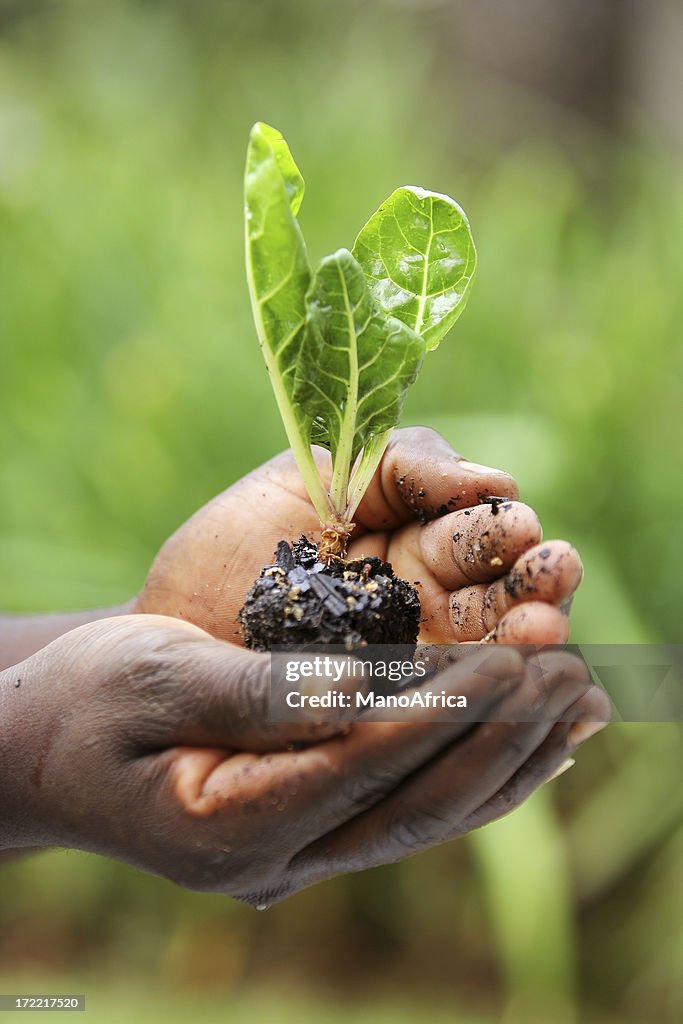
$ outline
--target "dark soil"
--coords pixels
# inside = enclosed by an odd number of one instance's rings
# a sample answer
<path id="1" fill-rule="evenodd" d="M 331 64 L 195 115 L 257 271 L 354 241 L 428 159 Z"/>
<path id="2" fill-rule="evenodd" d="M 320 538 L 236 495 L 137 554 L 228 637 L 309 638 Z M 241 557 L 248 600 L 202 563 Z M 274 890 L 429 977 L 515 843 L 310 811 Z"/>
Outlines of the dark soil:
<path id="1" fill-rule="evenodd" d="M 327 566 L 318 560 L 318 548 L 303 536 L 292 547 L 284 540 L 278 544 L 275 563 L 264 568 L 248 594 L 240 615 L 244 640 L 247 647 L 257 650 L 268 650 L 277 645 L 298 647 L 311 644 L 338 645 L 350 648 L 359 644 L 416 644 L 421 617 L 420 603 L 415 587 L 395 575 L 391 566 L 377 557 L 349 561 L 333 558 Z"/>

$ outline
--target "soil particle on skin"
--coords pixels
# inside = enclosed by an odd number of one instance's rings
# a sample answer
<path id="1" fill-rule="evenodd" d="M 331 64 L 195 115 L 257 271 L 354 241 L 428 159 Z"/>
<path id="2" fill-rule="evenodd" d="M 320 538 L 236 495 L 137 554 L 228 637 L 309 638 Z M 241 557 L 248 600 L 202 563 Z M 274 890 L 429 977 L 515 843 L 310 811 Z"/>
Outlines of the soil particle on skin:
<path id="1" fill-rule="evenodd" d="M 333 559 L 328 566 L 318 561 L 317 547 L 303 536 L 291 546 L 285 541 L 279 542 L 274 563 L 264 568 L 249 593 L 239 616 L 246 646 L 255 650 L 267 650 L 277 645 L 298 647 L 309 644 L 342 645 L 349 648 L 358 644 L 414 644 L 418 637 L 421 610 L 417 592 L 411 584 L 395 576 L 391 565 L 374 556 L 351 561 Z"/>
<path id="2" fill-rule="evenodd" d="M 513 599 L 517 597 L 520 592 L 529 588 L 525 588 L 523 578 L 521 572 L 516 569 L 512 569 L 505 578 L 504 583 L 505 592 Z"/>
<path id="3" fill-rule="evenodd" d="M 423 486 L 417 486 L 414 478 L 410 479 L 400 475 L 396 479 L 396 486 L 403 501 L 410 508 L 422 527 L 435 518 L 442 517 L 458 509 L 462 498 L 462 494 L 449 497 L 446 502 L 436 505 L 431 504 L 426 501 L 427 494 Z M 512 502 L 508 497 L 491 495 L 487 492 L 477 492 L 477 499 L 480 504 L 490 504 L 492 516 L 497 516 L 501 508 L 507 510 L 512 507 Z"/>
<path id="4" fill-rule="evenodd" d="M 466 602 L 462 605 L 455 594 L 451 599 L 450 604 L 450 613 L 452 625 L 459 631 L 466 632 L 469 623 L 470 611 L 470 605 Z"/>
<path id="5" fill-rule="evenodd" d="M 490 495 L 488 496 L 480 496 L 480 500 L 482 504 L 489 504 L 491 507 L 491 513 L 494 517 L 498 515 L 500 508 L 506 509 L 510 508 L 512 503 L 508 498 Z"/>
<path id="6" fill-rule="evenodd" d="M 436 506 L 426 502 L 426 492 L 424 486 L 417 486 L 414 478 L 408 479 L 404 476 L 398 476 L 396 480 L 396 485 L 403 501 L 411 510 L 422 527 L 432 520 L 445 515 L 458 507 L 459 500 L 458 496 L 450 496 L 447 501 Z"/>

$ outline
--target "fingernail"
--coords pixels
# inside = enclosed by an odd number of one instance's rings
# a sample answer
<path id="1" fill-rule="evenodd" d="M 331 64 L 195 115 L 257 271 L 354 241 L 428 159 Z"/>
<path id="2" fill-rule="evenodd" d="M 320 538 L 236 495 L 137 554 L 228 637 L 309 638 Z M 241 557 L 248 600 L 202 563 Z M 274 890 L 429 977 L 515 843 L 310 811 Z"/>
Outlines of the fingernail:
<path id="1" fill-rule="evenodd" d="M 573 725 L 568 734 L 568 741 L 571 747 L 575 748 L 587 741 L 589 738 L 605 728 L 607 722 L 579 722 Z"/>
<path id="2" fill-rule="evenodd" d="M 459 468 L 477 475 L 488 474 L 493 474 L 508 478 L 509 474 L 499 469 L 472 462 L 468 460 L 463 459 L 458 462 Z"/>
<path id="3" fill-rule="evenodd" d="M 572 757 L 568 758 L 559 765 L 545 781 L 546 784 L 556 779 L 577 763 Z"/>

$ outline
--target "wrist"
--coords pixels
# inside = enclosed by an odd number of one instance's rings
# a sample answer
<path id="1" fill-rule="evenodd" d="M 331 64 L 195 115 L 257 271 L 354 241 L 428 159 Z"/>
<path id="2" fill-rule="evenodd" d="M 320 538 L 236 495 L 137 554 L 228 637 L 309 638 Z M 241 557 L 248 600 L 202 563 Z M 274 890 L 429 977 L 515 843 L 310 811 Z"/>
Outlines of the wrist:
<path id="1" fill-rule="evenodd" d="M 32 848 L 60 845 L 58 837 L 48 822 L 49 815 L 45 813 L 43 791 L 52 772 L 47 765 L 52 740 L 60 717 L 58 703 L 54 700 L 55 690 L 49 669 L 50 661 L 42 652 L 0 672 L 0 851 L 27 851 Z"/>
<path id="2" fill-rule="evenodd" d="M 7 669 L 26 659 L 59 637 L 77 627 L 100 619 L 120 616 L 132 612 L 138 600 L 137 596 L 128 602 L 112 608 L 107 608 L 65 613 L 18 615 L 0 615 L 0 670 Z"/>
<path id="3" fill-rule="evenodd" d="M 24 731 L 19 728 L 18 718 L 21 714 L 21 687 L 26 677 L 26 663 L 21 662 L 15 666 L 0 672 L 0 852 L 9 851 L 30 845 L 30 827 L 26 817 L 30 814 L 26 805 L 26 785 L 25 772 L 28 759 L 21 756 L 25 744 Z"/>

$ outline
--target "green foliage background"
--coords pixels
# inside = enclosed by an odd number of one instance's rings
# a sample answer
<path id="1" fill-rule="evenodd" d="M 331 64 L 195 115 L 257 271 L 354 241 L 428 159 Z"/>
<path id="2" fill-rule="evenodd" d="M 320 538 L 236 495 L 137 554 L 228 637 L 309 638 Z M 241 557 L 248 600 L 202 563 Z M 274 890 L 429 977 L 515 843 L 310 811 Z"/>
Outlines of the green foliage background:
<path id="1" fill-rule="evenodd" d="M 587 574 L 573 608 L 574 640 L 588 642 L 680 640 L 681 396 L 683 293 L 683 176 L 665 151 L 591 130 L 569 147 L 540 132 L 504 146 L 462 128 L 458 89 L 415 8 L 408 3 L 227 2 L 37 2 L 0 3 L 0 605 L 10 612 L 120 603 L 136 591 L 159 544 L 194 509 L 285 444 L 251 324 L 243 267 L 241 178 L 248 128 L 262 118 L 283 130 L 307 179 L 302 219 L 313 258 L 352 242 L 364 220 L 396 185 L 410 182 L 453 194 L 470 214 L 481 265 L 468 309 L 450 339 L 427 361 L 404 420 L 434 425 L 470 458 L 511 469 L 550 536 L 568 536 L 582 551 Z M 145 999 L 145 1020 L 217 1020 L 367 1019 L 372 995 L 374 1020 L 677 1022 L 683 1014 L 681 741 L 677 726 L 614 727 L 581 752 L 577 768 L 510 818 L 468 839 L 400 865 L 325 884 L 261 915 L 218 898 L 196 896 L 93 856 L 54 853 L 8 866 L 0 873 L 0 989 L 86 990 L 98 1022 L 129 1019 L 132 999 Z"/>

